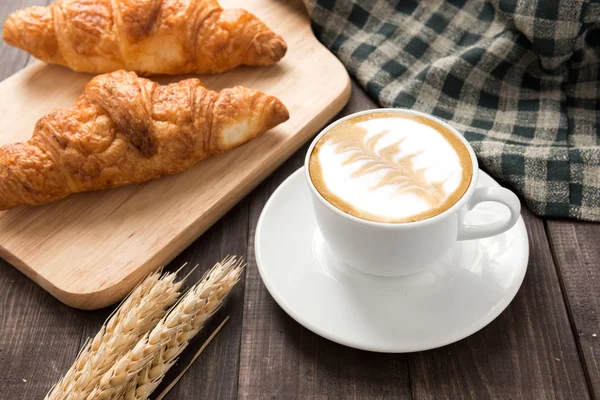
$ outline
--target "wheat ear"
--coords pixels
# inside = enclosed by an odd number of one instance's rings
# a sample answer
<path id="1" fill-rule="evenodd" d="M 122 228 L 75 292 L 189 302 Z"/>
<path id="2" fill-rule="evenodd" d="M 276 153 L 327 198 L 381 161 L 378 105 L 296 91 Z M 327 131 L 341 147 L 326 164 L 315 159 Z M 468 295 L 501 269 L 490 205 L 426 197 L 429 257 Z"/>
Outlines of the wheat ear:
<path id="1" fill-rule="evenodd" d="M 222 304 L 224 299 L 238 281 L 243 269 L 243 260 L 238 260 L 234 257 L 228 257 L 208 271 L 200 281 L 191 288 L 158 324 L 137 343 L 134 348 L 118 360 L 102 377 L 98 386 L 89 394 L 88 399 L 110 399 L 123 397 L 127 399 L 146 399 L 161 382 L 165 374 L 176 361 L 179 354 L 186 348 L 190 341 L 201 329 L 205 323 Z"/>
<path id="2" fill-rule="evenodd" d="M 71 399 L 76 400 L 86 398 L 99 383 L 102 376 L 116 361 L 134 347 L 137 342 L 165 315 L 168 310 L 177 300 L 182 282 L 175 282 L 176 273 L 161 274 L 156 272 L 151 274 L 135 288 L 107 320 L 93 339 L 85 344 L 71 367 L 61 379 L 50 391 L 46 396 L 47 400 Z"/>

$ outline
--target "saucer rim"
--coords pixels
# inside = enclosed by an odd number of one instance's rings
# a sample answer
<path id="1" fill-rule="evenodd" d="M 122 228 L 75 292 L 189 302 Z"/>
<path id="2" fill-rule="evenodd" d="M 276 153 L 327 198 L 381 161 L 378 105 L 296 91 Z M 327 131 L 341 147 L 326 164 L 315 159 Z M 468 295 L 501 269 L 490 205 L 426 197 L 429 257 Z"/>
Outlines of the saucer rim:
<path id="1" fill-rule="evenodd" d="M 325 331 L 303 318 L 290 307 L 270 280 L 265 278 L 267 274 L 264 268 L 259 248 L 259 236 L 263 230 L 264 221 L 272 203 L 276 200 L 279 194 L 295 183 L 294 179 L 300 174 L 304 176 L 304 165 L 287 177 L 269 197 L 262 210 L 258 220 L 254 237 L 254 249 L 256 265 L 262 281 L 270 295 L 281 308 L 293 319 L 305 328 L 326 339 L 345 346 L 366 351 L 384 353 L 406 353 L 429 350 L 445 346 L 459 341 L 476 333 L 494 321 L 513 301 L 522 285 L 528 268 L 529 252 L 529 242 L 527 230 L 521 214 L 512 230 L 518 227 L 522 232 L 525 245 L 520 259 L 515 261 L 515 265 L 524 265 L 520 268 L 519 276 L 515 278 L 514 292 L 510 293 L 496 310 L 478 323 L 469 325 L 465 328 L 459 329 L 457 333 L 450 337 L 434 342 L 395 346 L 383 346 L 375 344 L 366 344 L 352 340 L 345 339 Z M 490 179 L 495 185 L 500 186 L 496 180 L 480 169 L 479 174 L 479 180 L 483 175 Z"/>

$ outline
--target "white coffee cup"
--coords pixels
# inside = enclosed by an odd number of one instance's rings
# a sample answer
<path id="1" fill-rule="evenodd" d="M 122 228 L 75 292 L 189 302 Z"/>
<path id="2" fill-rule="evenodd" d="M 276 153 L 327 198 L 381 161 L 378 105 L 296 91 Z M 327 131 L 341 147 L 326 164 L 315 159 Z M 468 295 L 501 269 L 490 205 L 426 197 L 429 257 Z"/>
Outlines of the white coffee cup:
<path id="1" fill-rule="evenodd" d="M 511 228 L 517 221 L 520 215 L 520 202 L 517 196 L 507 189 L 498 187 L 487 187 L 477 188 L 479 168 L 476 156 L 472 148 L 462 135 L 446 123 L 432 116 L 416 111 L 404 109 L 376 109 L 359 112 L 345 117 L 324 128 L 314 140 L 308 150 L 305 161 L 305 176 L 312 195 L 314 210 L 319 229 L 328 246 L 345 262 L 351 266 L 366 273 L 384 276 L 397 276 L 406 275 L 421 271 L 439 260 L 454 246 L 457 241 L 483 238 L 499 234 Z M 393 223 L 375 222 L 358 218 L 343 211 L 330 204 L 316 189 L 309 175 L 309 160 L 314 147 L 323 135 L 338 124 L 355 117 L 380 112 L 419 115 L 446 127 L 459 138 L 468 150 L 471 157 L 473 173 L 470 184 L 464 195 L 448 209 L 437 215 L 420 221 L 403 223 Z M 498 202 L 505 205 L 510 211 L 510 216 L 503 220 L 480 225 L 470 225 L 465 223 L 465 214 L 479 203 L 489 201 Z"/>

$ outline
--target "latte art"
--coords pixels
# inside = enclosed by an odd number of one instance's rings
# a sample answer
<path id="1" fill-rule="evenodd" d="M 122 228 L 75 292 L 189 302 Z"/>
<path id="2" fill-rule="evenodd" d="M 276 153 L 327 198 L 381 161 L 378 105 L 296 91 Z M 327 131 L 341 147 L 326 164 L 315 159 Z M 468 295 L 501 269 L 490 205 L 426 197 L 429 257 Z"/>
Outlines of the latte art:
<path id="1" fill-rule="evenodd" d="M 314 186 L 326 200 L 343 211 L 360 218 L 381 222 L 408 222 L 420 220 L 439 214 L 453 205 L 466 192 L 472 177 L 472 165 L 468 150 L 456 136 L 445 127 L 423 117 L 396 113 L 375 113 L 354 118 L 341 123 L 322 136 L 314 148 L 309 160 L 309 173 Z"/>

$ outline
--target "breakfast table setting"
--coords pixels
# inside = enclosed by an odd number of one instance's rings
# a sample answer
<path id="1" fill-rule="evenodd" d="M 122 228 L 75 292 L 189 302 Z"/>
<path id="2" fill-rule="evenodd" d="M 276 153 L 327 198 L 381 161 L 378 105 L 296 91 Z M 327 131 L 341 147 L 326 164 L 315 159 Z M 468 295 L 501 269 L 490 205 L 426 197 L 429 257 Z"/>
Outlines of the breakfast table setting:
<path id="1" fill-rule="evenodd" d="M 594 399 L 600 396 L 600 6 L 596 1 L 564 0 L 247 0 L 5 0 L 0 3 L 0 128 L 0 399 Z"/>

